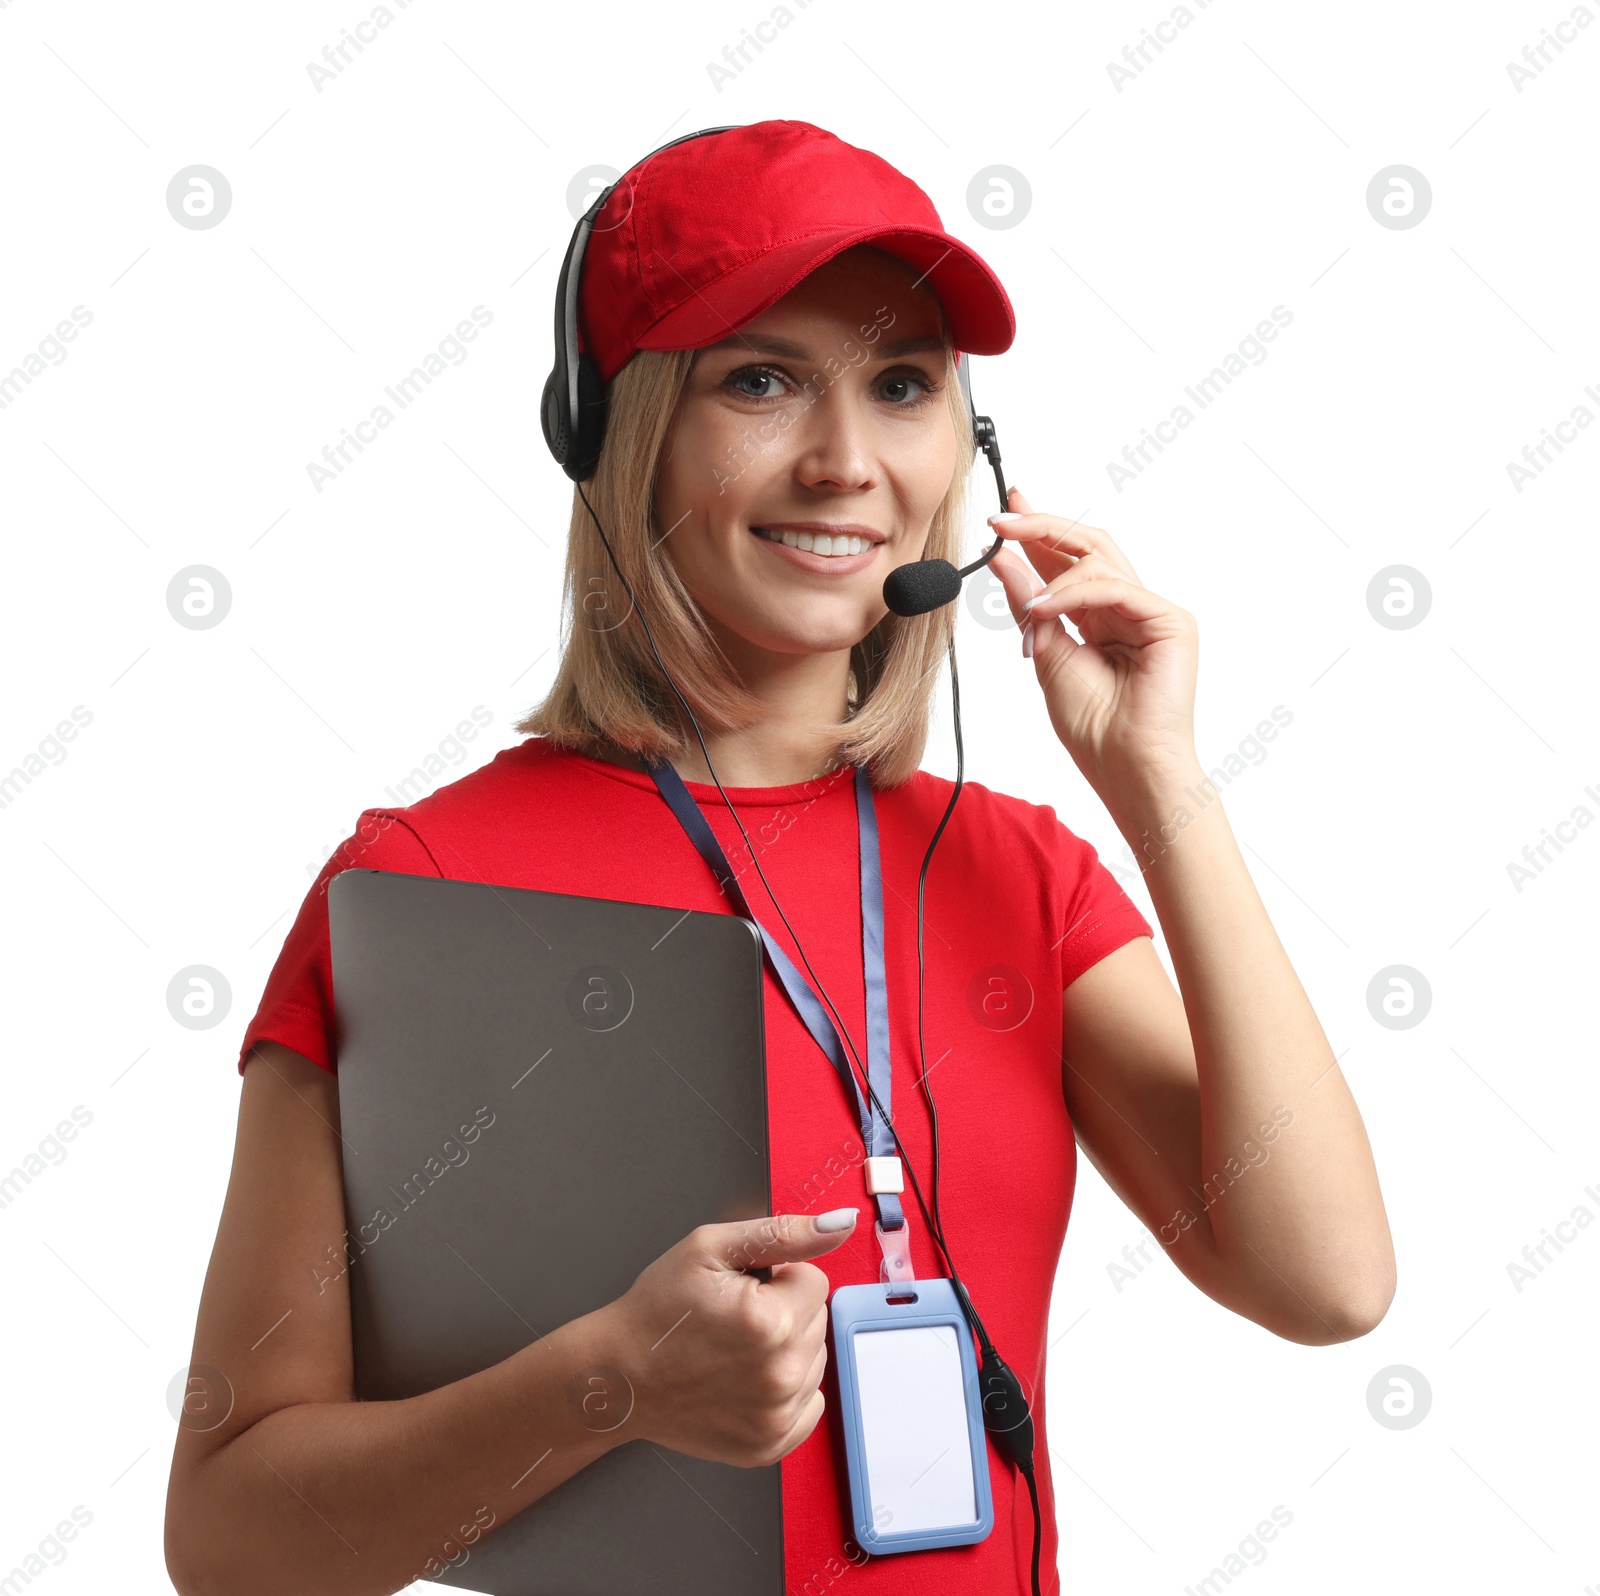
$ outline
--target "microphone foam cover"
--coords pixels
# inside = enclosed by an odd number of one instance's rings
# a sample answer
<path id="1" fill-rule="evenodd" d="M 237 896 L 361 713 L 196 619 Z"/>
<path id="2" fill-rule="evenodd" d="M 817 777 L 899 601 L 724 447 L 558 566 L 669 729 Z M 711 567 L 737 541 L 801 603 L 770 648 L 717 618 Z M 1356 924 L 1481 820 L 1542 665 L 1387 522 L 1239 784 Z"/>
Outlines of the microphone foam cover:
<path id="1" fill-rule="evenodd" d="M 931 559 L 908 563 L 891 572 L 884 582 L 883 597 L 890 610 L 899 615 L 908 617 L 927 613 L 957 599 L 961 589 L 961 579 L 956 567 L 947 560 Z"/>

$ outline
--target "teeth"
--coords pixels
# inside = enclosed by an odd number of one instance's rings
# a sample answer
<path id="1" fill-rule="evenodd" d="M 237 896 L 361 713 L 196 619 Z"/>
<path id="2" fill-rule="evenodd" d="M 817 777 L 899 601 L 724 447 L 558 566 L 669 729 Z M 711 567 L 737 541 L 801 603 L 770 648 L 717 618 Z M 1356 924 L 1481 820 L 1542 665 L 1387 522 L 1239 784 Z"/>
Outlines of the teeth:
<path id="1" fill-rule="evenodd" d="M 871 546 L 869 539 L 855 534 L 816 534 L 786 530 L 778 532 L 756 526 L 753 531 L 772 541 L 780 542 L 789 547 L 834 557 L 861 553 Z"/>

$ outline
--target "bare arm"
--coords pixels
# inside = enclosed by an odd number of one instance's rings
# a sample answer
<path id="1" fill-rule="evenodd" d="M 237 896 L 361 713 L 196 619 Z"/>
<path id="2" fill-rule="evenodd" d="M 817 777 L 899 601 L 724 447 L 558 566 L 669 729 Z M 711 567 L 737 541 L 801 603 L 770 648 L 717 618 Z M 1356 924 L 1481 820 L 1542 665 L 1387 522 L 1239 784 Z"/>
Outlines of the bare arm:
<path id="1" fill-rule="evenodd" d="M 1136 938 L 1083 974 L 1066 992 L 1064 1088 L 1078 1134 L 1091 1160 L 1189 1278 L 1216 1300 L 1288 1340 L 1321 1345 L 1367 1334 L 1382 1318 L 1396 1289 L 1394 1253 L 1371 1149 L 1356 1103 L 1245 867 L 1219 797 L 1198 809 L 1193 793 L 1205 790 L 1203 770 L 1165 786 L 1113 796 L 1107 807 L 1140 858 L 1183 994 L 1176 992 L 1148 938 Z M 1180 807 L 1194 818 L 1175 828 Z"/>
<path id="2" fill-rule="evenodd" d="M 573 1321 L 488 1370 L 412 1399 L 370 1403 L 353 1401 L 349 1298 L 343 1259 L 345 1227 L 334 1076 L 275 1042 L 257 1047 L 245 1070 L 234 1163 L 196 1325 L 190 1410 L 179 1430 L 169 1484 L 166 1536 L 167 1567 L 180 1596 L 389 1593 L 470 1554 L 472 1543 L 626 1438 L 586 1428 L 575 1396 L 586 1369 L 617 1358 L 607 1341 L 608 1309 Z"/>
<path id="3" fill-rule="evenodd" d="M 804 1215 L 701 1225 L 642 1270 L 628 1292 L 482 1372 L 408 1400 L 355 1402 L 337 1094 L 335 1077 L 279 1044 L 262 1043 L 246 1064 L 234 1164 L 202 1299 L 190 1368 L 192 1385 L 169 1476 L 166 1530 L 167 1569 L 180 1596 L 383 1596 L 470 1559 L 473 1544 L 615 1446 L 636 1438 L 744 1468 L 774 1464 L 809 1436 L 822 1415 L 828 1276 L 809 1260 L 847 1240 L 856 1210 L 836 1210 L 819 1229 Z M 748 1271 L 769 1265 L 770 1281 Z"/>
<path id="4" fill-rule="evenodd" d="M 1178 1267 L 1212 1297 L 1289 1340 L 1318 1343 L 1351 1339 L 1377 1326 L 1393 1297 L 1396 1264 L 1371 1148 L 1351 1092 L 1245 866 L 1220 798 L 1195 753 L 1193 728 L 1199 645 L 1195 616 L 1145 587 L 1127 556 L 1104 530 L 1038 511 L 1012 486 L 1009 519 L 990 521 L 1027 559 L 1005 549 L 991 561 L 1023 634 L 1056 736 L 1104 804 L 1140 864 L 1171 953 L 1179 991 L 1174 991 L 1148 939 L 1136 938 L 1086 971 L 1066 991 L 1063 1034 L 1064 1090 L 1084 1147 L 1114 1188 L 1165 1244 Z"/>

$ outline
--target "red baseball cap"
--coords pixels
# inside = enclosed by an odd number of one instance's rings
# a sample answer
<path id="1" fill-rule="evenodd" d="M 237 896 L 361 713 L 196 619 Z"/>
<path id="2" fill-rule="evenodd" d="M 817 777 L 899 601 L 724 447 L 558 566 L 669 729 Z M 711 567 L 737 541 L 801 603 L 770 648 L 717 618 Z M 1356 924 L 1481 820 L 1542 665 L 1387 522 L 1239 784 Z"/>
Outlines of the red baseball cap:
<path id="1" fill-rule="evenodd" d="M 697 349 L 716 342 L 769 307 L 812 271 L 847 248 L 870 243 L 914 267 L 941 299 L 957 349 L 979 355 L 999 354 L 1011 346 L 1016 328 L 1011 304 L 997 277 L 975 252 L 945 231 L 933 203 L 917 185 L 879 157 L 806 122 L 773 119 L 696 138 L 657 152 L 623 176 L 597 216 L 583 259 L 579 330 L 581 348 L 595 359 L 602 382 L 609 382 L 637 350 Z"/>

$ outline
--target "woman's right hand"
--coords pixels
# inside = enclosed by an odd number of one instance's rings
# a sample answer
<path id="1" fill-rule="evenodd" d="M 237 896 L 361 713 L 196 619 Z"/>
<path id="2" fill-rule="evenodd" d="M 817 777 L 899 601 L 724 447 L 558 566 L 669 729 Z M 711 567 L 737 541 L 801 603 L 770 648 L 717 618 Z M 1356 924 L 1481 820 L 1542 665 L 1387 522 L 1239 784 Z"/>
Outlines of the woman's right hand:
<path id="1" fill-rule="evenodd" d="M 855 1209 L 845 1208 L 824 1215 L 784 1214 L 760 1220 L 701 1225 L 644 1269 L 628 1292 L 602 1310 L 608 1324 L 601 1355 L 609 1364 L 583 1372 L 577 1397 L 593 1429 L 615 1429 L 616 1441 L 644 1438 L 685 1454 L 749 1468 L 777 1462 L 807 1438 L 825 1410 L 820 1385 L 826 1363 L 828 1276 L 807 1260 L 832 1250 L 854 1233 Z M 841 1230 L 818 1230 L 815 1221 L 844 1222 Z M 745 1271 L 771 1265 L 770 1282 Z"/>

